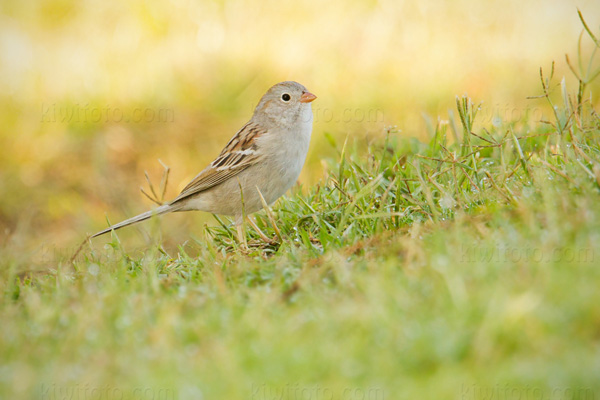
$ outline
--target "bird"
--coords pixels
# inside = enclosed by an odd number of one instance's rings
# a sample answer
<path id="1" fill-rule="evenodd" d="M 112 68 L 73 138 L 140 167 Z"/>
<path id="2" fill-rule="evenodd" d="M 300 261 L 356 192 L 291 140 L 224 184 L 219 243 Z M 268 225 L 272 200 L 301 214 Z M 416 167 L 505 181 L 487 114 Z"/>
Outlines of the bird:
<path id="1" fill-rule="evenodd" d="M 88 237 L 93 238 L 148 219 L 152 217 L 173 212 L 194 211 L 201 211 L 233 217 L 237 228 L 238 241 L 247 246 L 242 226 L 245 216 L 261 210 L 265 203 L 270 206 L 297 182 L 308 152 L 313 125 L 313 115 L 311 104 L 317 97 L 301 84 L 293 81 L 285 81 L 276 84 L 267 90 L 258 103 L 251 118 L 229 141 L 217 157 L 188 183 L 177 197 L 163 205 L 108 227 Z"/>

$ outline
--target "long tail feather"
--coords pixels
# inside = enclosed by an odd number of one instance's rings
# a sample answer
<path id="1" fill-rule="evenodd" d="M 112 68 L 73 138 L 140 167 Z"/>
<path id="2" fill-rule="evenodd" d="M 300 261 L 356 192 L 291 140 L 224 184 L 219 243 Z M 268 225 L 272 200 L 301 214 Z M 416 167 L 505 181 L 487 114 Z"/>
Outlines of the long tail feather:
<path id="1" fill-rule="evenodd" d="M 121 228 L 127 226 L 143 221 L 152 217 L 179 210 L 179 206 L 173 205 L 168 204 L 160 206 L 155 209 L 146 212 L 133 217 L 111 226 L 90 236 L 89 238 L 93 238 Z"/>

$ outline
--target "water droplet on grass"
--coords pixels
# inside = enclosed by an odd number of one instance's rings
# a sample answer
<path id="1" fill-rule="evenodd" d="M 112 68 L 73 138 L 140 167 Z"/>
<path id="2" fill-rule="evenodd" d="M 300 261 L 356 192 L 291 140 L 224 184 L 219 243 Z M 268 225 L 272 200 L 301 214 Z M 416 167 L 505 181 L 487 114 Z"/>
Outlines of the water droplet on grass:
<path id="1" fill-rule="evenodd" d="M 97 276 L 99 274 L 100 268 L 97 264 L 93 263 L 95 264 L 90 264 L 88 267 L 88 273 L 93 276 Z"/>

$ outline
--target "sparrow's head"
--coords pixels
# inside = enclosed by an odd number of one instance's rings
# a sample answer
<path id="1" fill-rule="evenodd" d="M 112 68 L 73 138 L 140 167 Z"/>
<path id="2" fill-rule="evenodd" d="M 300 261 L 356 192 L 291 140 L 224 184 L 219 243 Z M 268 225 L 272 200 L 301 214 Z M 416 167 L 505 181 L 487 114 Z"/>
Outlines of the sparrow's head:
<path id="1" fill-rule="evenodd" d="M 312 120 L 311 102 L 316 99 L 316 96 L 310 92 L 302 85 L 293 81 L 285 81 L 272 86 L 261 99 L 255 110 L 253 119 L 267 119 L 279 125 L 292 125 L 301 121 L 301 119 L 310 117 Z"/>

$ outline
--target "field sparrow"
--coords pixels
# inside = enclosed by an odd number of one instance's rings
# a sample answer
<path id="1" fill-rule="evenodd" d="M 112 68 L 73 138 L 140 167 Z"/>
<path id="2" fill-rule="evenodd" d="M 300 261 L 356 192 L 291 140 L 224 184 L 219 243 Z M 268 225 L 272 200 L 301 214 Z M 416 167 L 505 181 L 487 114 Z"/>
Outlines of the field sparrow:
<path id="1" fill-rule="evenodd" d="M 197 210 L 235 217 L 239 239 L 246 243 L 241 228 L 244 217 L 263 208 L 262 195 L 267 204 L 271 204 L 284 194 L 297 180 L 306 158 L 312 129 L 313 117 L 310 103 L 317 97 L 297 82 L 287 81 L 276 84 L 267 91 L 258 104 L 251 119 L 232 138 L 214 161 L 197 175 L 182 191 L 175 199 L 168 203 L 109 227 L 90 236 L 95 237 L 147 219 L 153 216 L 172 212 Z"/>

